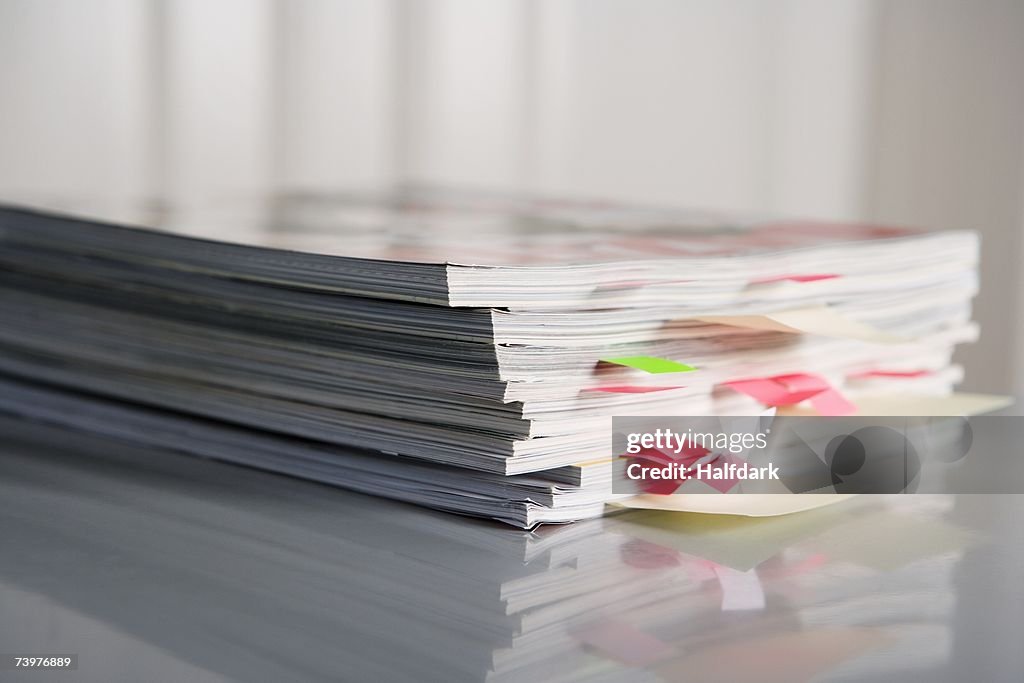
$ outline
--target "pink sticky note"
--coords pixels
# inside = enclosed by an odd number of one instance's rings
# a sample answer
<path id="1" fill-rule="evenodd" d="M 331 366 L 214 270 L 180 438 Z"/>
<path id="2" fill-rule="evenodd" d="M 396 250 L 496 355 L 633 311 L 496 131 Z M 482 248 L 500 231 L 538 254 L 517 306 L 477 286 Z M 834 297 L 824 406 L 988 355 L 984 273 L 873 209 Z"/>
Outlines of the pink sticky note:
<path id="1" fill-rule="evenodd" d="M 828 386 L 827 382 L 819 376 L 807 373 L 792 373 L 790 374 L 778 375 L 768 378 L 771 380 L 780 384 L 789 390 L 794 392 L 813 391 L 822 390 Z"/>
<path id="2" fill-rule="evenodd" d="M 833 389 L 829 389 L 810 398 L 810 404 L 818 413 L 824 416 L 839 416 L 850 415 L 856 412 L 856 406 L 849 401 L 837 391 Z"/>
<path id="3" fill-rule="evenodd" d="M 784 388 L 768 379 L 748 379 L 726 382 L 725 385 L 749 396 L 766 405 L 773 406 L 784 405 L 789 393 Z"/>
<path id="4" fill-rule="evenodd" d="M 725 385 L 743 393 L 768 406 L 791 406 L 809 399 L 813 408 L 821 414 L 830 416 L 847 415 L 856 411 L 855 407 L 821 377 L 807 373 L 796 373 L 765 378 L 738 380 L 725 383 Z"/>
<path id="5" fill-rule="evenodd" d="M 762 403 L 769 406 L 784 406 L 796 404 L 828 388 L 827 384 L 823 380 L 809 376 L 786 375 L 777 377 L 749 379 L 727 382 L 726 385 L 748 395 Z"/>

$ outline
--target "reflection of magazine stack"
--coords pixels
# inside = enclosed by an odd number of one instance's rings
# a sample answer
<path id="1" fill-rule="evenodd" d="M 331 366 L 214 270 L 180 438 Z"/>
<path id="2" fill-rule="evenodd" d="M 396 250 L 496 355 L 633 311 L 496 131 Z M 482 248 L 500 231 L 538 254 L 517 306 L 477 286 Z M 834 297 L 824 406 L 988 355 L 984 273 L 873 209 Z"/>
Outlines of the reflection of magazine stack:
<path id="1" fill-rule="evenodd" d="M 65 542 L 46 544 L 29 553 L 5 553 L 0 560 L 0 586 L 45 593 L 56 602 L 95 618 L 231 680 L 337 680 L 339 671 L 356 680 L 481 680 L 492 665 L 492 650 L 508 646 L 521 629 L 521 616 L 506 609 L 503 586 L 543 586 L 556 568 L 548 558 L 557 540 L 475 522 L 211 462 L 200 463 L 159 452 L 57 430 L 38 435 L 4 418 L 10 441 L 0 466 L 0 513 L 7 543 L 30 543 L 33 536 L 75 534 Z M 554 528 L 574 539 L 600 532 L 599 527 Z"/>
<path id="2" fill-rule="evenodd" d="M 959 528 L 915 514 L 915 508 L 934 504 L 928 499 L 902 501 L 898 509 L 879 508 L 876 502 L 815 511 L 797 517 L 760 519 L 674 517 L 665 513 L 630 513 L 605 522 L 605 534 L 617 535 L 617 560 L 606 563 L 604 570 L 617 566 L 626 580 L 643 587 L 656 599 L 606 607 L 595 600 L 554 628 L 536 631 L 516 643 L 529 648 L 532 667 L 527 672 L 586 670 L 590 676 L 607 675 L 612 680 L 644 679 L 653 672 L 657 680 L 765 680 L 765 663 L 770 656 L 772 681 L 808 680 L 829 670 L 828 680 L 863 680 L 882 670 L 927 671 L 949 655 L 952 569 L 967 539 Z M 525 661 L 516 647 L 496 652 L 497 680 L 521 680 L 518 670 L 506 672 L 499 667 Z M 584 581 L 588 567 L 581 555 L 577 581 Z M 880 651 L 888 653 L 882 660 L 868 654 Z"/>
<path id="3" fill-rule="evenodd" d="M 766 680 L 761 654 L 773 653 L 773 680 L 808 680 L 830 670 L 824 680 L 865 680 L 889 671 L 921 672 L 940 665 L 948 657 L 951 635 L 948 623 L 953 615 L 952 572 L 968 540 L 965 531 L 936 519 L 935 497 L 901 498 L 897 507 L 880 506 L 878 502 L 851 502 L 836 510 L 823 509 L 788 518 L 760 519 L 705 519 L 699 524 L 679 522 L 664 513 L 645 513 L 647 517 L 626 516 L 617 519 L 644 547 L 636 551 L 650 556 L 649 562 L 675 566 L 693 575 L 702 585 L 684 603 L 700 606 L 686 617 L 662 606 L 633 613 L 631 624 L 657 636 L 672 648 L 645 665 L 669 680 L 685 671 L 696 680 Z M 613 659 L 620 655 L 613 649 L 605 653 Z M 886 656 L 863 656 L 879 650 Z"/>
<path id="4" fill-rule="evenodd" d="M 66 542 L 33 545 L 33 552 L 0 555 L 0 586 L 36 591 L 211 672 L 236 680 L 337 679 L 339 670 L 358 680 L 641 680 L 650 672 L 672 680 L 684 669 L 700 681 L 702 671 L 730 672 L 729 680 L 746 681 L 758 659 L 738 655 L 773 648 L 779 680 L 798 680 L 810 671 L 872 671 L 867 652 L 897 648 L 906 667 L 926 665 L 942 654 L 948 633 L 950 571 L 964 547 L 964 534 L 927 511 L 918 519 L 912 498 L 887 511 L 866 500 L 789 517 L 753 519 L 633 512 L 534 533 L 518 532 L 210 462 L 203 463 L 56 429 L 42 436 L 4 418 L 10 441 L 0 465 L 0 516 L 8 543 L 29 543 L 32 538 L 66 538 Z"/>
<path id="5" fill-rule="evenodd" d="M 187 418 L 198 417 L 258 430 L 223 458 L 263 467 L 430 505 L 433 489 L 458 479 L 459 503 L 443 507 L 524 526 L 600 515 L 610 486 L 608 419 L 614 415 L 699 415 L 761 412 L 765 398 L 746 388 L 752 379 L 786 386 L 796 378 L 803 390 L 777 392 L 771 404 L 804 404 L 825 413 L 846 413 L 868 394 L 947 394 L 962 374 L 950 361 L 954 345 L 974 338 L 969 306 L 976 287 L 977 239 L 969 232 L 930 233 L 896 228 L 753 220 L 562 202 L 407 193 L 378 199 L 283 198 L 268 202 L 261 213 L 184 209 L 164 212 L 146 223 L 182 234 L 130 228 L 25 210 L 0 210 L 0 374 L 12 378 L 168 412 L 162 430 L 178 435 L 181 450 L 222 457 L 189 428 Z M 313 458 L 260 445 L 266 431 L 323 444 L 334 453 Z M 69 414 L 40 395 L 34 401 L 8 400 L 0 410 L 66 423 Z M 110 419 L 93 415 L 87 428 L 118 432 Z M 462 469 L 456 474 L 429 475 L 438 464 Z M 478 502 L 470 495 L 475 476 L 481 481 Z"/>

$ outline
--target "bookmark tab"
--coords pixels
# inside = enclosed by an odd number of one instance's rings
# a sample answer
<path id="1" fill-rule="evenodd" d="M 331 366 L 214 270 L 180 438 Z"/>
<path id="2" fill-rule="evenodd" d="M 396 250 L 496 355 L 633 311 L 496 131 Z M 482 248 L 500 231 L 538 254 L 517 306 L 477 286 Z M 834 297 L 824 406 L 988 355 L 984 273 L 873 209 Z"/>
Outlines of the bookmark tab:
<path id="1" fill-rule="evenodd" d="M 668 359 L 649 356 L 631 356 L 629 357 L 607 358 L 599 359 L 603 362 L 638 369 L 651 374 L 658 374 L 688 372 L 694 371 L 698 368 L 689 365 Z"/>
<path id="2" fill-rule="evenodd" d="M 828 384 L 824 379 L 816 375 L 805 373 L 795 373 L 764 378 L 731 381 L 723 384 L 751 397 L 767 406 L 779 407 L 795 405 L 804 401 L 809 401 L 812 407 L 821 415 L 834 416 L 850 415 L 856 412 L 856 407 Z"/>
<path id="3" fill-rule="evenodd" d="M 834 389 L 829 389 L 810 398 L 809 401 L 811 405 L 820 415 L 827 416 L 841 416 L 853 414 L 857 412 L 856 406 Z"/>

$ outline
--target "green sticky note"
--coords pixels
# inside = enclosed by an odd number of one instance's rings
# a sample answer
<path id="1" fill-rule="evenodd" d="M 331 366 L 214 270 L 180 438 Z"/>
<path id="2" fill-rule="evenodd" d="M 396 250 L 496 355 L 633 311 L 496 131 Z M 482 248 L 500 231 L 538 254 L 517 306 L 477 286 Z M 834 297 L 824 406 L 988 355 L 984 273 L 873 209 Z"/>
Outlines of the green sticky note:
<path id="1" fill-rule="evenodd" d="M 692 366 L 667 359 L 647 356 L 634 356 L 632 357 L 611 358 L 601 359 L 603 362 L 635 368 L 653 374 L 673 373 L 682 372 L 689 372 L 698 369 Z"/>

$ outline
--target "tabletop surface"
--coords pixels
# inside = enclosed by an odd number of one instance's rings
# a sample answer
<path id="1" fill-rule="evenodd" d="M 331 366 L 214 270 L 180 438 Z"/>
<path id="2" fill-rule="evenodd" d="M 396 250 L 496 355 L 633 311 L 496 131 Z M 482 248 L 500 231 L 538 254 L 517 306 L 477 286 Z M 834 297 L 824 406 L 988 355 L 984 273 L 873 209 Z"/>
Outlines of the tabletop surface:
<path id="1" fill-rule="evenodd" d="M 1024 530 L 1024 495 L 923 495 L 864 497 L 805 513 L 763 520 L 630 510 L 598 520 L 525 532 L 235 466 L 0 418 L 0 653 L 78 654 L 76 672 L 0 671 L 1 681 L 620 681 L 1020 681 L 1024 665 Z"/>

